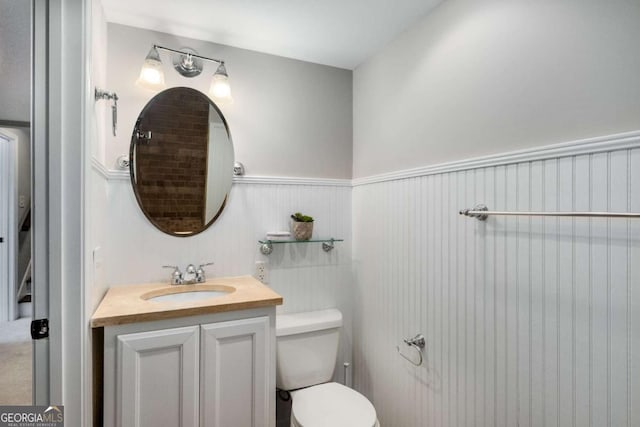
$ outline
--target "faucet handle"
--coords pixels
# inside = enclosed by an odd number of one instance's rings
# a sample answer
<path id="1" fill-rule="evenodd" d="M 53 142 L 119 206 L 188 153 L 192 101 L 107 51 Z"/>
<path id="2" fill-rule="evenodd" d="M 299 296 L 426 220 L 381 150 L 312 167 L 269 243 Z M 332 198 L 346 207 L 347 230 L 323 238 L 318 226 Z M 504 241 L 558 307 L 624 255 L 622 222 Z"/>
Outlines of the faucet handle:
<path id="1" fill-rule="evenodd" d="M 183 276 L 181 272 L 180 271 L 178 266 L 167 265 L 163 265 L 162 268 L 170 268 L 174 270 L 171 276 L 171 284 L 174 285 L 179 285 L 183 283 Z"/>
<path id="2" fill-rule="evenodd" d="M 199 265 L 198 269 L 196 271 L 196 282 L 201 283 L 205 282 L 205 272 L 203 267 L 207 266 L 214 265 L 214 262 L 207 262 L 209 263 L 204 263 Z"/>

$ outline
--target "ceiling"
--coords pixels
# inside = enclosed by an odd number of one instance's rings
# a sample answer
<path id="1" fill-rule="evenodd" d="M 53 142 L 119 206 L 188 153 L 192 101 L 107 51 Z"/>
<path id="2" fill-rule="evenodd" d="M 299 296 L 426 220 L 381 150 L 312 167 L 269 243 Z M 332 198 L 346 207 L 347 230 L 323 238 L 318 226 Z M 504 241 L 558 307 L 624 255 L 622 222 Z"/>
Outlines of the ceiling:
<path id="1" fill-rule="evenodd" d="M 225 0 L 102 0 L 107 21 L 253 50 L 286 57 L 348 69 L 353 69 L 426 14 L 443 0 Z"/>

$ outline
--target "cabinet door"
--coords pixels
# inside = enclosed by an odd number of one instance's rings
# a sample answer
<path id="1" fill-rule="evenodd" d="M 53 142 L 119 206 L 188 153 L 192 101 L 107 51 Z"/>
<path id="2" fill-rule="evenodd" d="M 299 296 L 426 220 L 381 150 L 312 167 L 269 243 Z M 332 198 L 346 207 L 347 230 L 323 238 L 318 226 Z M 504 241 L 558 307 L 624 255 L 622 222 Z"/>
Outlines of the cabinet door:
<path id="1" fill-rule="evenodd" d="M 270 423 L 270 394 L 268 389 L 273 384 L 269 379 L 270 372 L 271 348 L 268 341 L 269 327 L 269 317 L 260 317 L 249 319 L 216 323 L 201 326 L 201 379 L 201 417 L 203 427 L 268 427 Z"/>
<path id="2" fill-rule="evenodd" d="M 117 426 L 128 427 L 139 427 L 178 426 L 185 427 L 198 426 L 199 346 L 199 326 L 186 327 L 121 335 L 117 337 L 118 360 L 116 397 L 117 407 Z"/>

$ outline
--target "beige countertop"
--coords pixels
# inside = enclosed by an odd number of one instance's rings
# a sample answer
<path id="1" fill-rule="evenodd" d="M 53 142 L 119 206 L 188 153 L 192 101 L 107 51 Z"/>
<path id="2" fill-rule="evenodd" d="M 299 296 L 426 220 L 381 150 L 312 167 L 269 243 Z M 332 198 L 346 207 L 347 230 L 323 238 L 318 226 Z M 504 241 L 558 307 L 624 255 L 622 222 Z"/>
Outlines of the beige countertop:
<path id="1" fill-rule="evenodd" d="M 240 277 L 217 278 L 211 279 L 201 284 L 172 286 L 167 283 L 144 284 L 113 287 L 109 289 L 96 310 L 91 320 L 92 328 L 173 318 L 272 306 L 282 304 L 283 300 L 281 296 L 251 276 L 238 276 Z M 160 302 L 144 299 L 149 297 L 189 291 L 206 291 L 208 290 L 222 290 L 231 291 L 227 295 L 190 302 Z"/>

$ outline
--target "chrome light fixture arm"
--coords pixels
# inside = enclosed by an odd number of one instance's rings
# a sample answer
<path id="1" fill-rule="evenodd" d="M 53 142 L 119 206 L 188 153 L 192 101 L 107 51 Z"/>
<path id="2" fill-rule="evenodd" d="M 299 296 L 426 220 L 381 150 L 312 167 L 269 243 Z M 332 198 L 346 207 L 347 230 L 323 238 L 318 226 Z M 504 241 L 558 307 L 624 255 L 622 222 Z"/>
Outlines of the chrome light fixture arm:
<path id="1" fill-rule="evenodd" d="M 190 53 L 158 45 L 153 44 L 154 49 L 159 49 L 174 53 L 182 56 L 196 58 L 209 61 L 215 62 L 219 64 L 224 64 L 224 60 L 213 58 L 206 57 L 195 53 Z"/>

